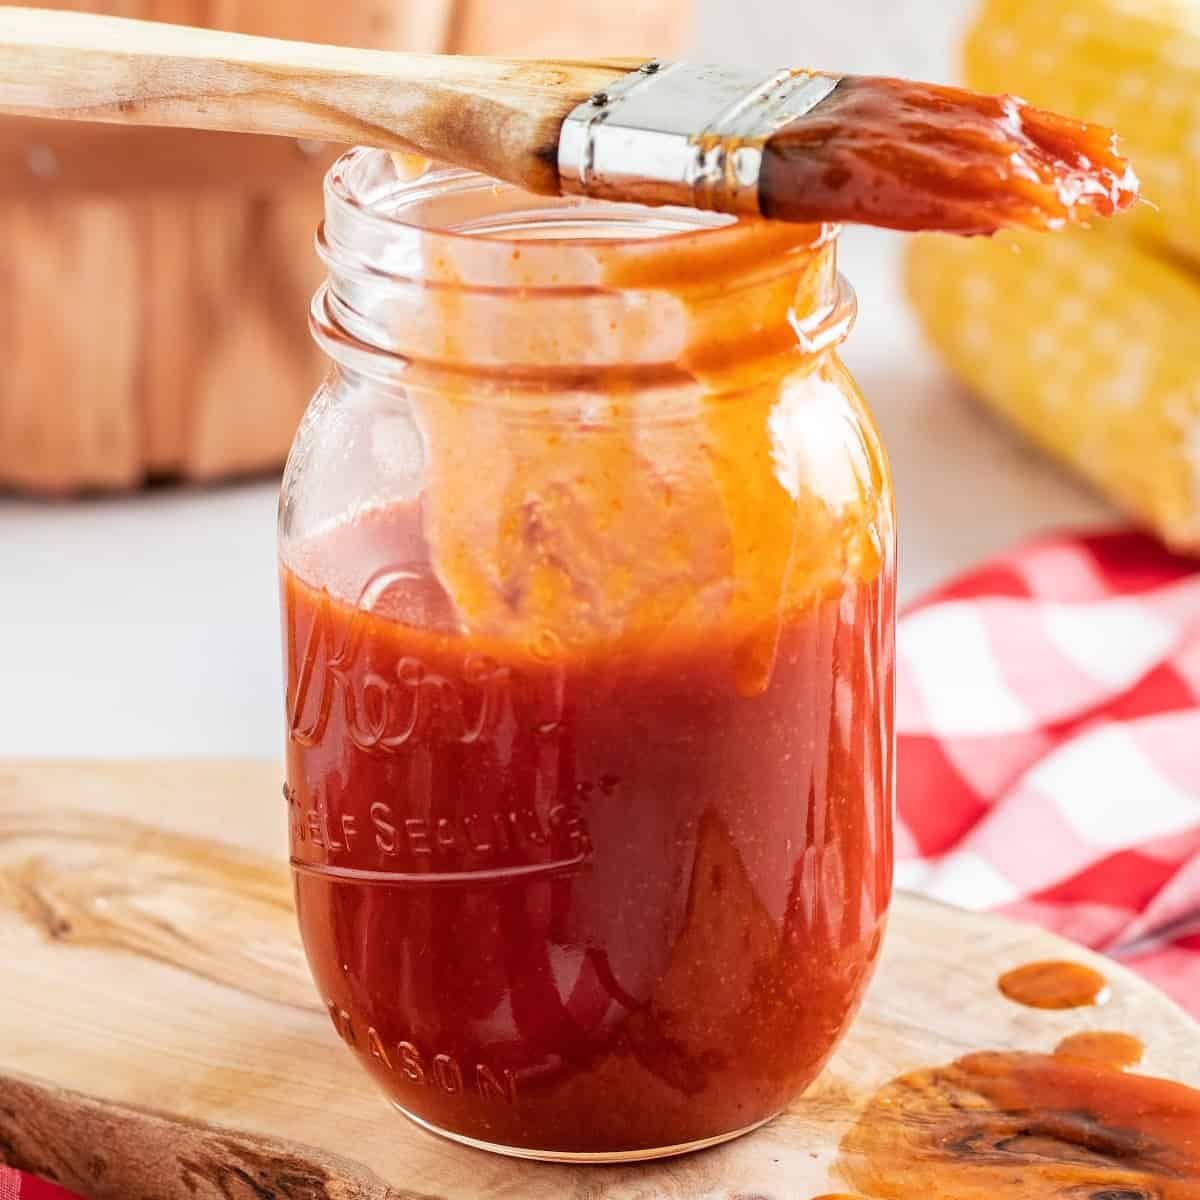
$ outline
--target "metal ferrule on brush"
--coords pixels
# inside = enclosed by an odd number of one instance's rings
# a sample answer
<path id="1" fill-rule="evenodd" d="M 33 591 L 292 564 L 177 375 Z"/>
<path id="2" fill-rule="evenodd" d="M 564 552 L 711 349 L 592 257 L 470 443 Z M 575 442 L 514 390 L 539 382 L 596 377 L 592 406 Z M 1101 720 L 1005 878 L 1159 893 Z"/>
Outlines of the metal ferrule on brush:
<path id="1" fill-rule="evenodd" d="M 840 82 L 838 77 L 784 69 L 765 74 L 761 69 L 698 64 L 649 62 L 575 108 L 563 122 L 558 151 L 560 183 L 564 193 L 655 204 L 674 204 L 734 214 L 759 214 L 758 187 L 765 143 L 776 131 L 813 110 Z"/>

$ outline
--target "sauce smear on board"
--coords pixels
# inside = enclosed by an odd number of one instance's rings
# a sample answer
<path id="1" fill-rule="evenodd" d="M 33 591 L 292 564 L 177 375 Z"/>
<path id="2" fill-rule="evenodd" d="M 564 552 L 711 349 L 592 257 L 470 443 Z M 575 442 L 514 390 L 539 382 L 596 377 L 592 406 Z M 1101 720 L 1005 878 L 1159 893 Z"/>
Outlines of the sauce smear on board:
<path id="1" fill-rule="evenodd" d="M 851 1183 L 875 1200 L 1052 1200 L 1200 1200 L 1200 1091 L 1169 1080 L 1128 1074 L 1105 1064 L 1062 1054 L 989 1052 L 969 1055 L 949 1065 L 901 1076 L 879 1091 L 842 1143 L 839 1168 Z"/>
<path id="2" fill-rule="evenodd" d="M 1119 1070 L 1127 1069 L 1137 1065 L 1142 1059 L 1145 1049 L 1141 1040 L 1131 1035 L 1118 1032 L 1098 1031 L 1089 1031 L 1068 1036 L 1059 1043 L 1055 1050 L 1056 1055 L 1088 1060 Z"/>
<path id="3" fill-rule="evenodd" d="M 1030 1007 L 1051 1010 L 1058 1010 L 1085 1007 L 1104 1003 L 1108 996 L 1107 980 L 1098 972 L 1082 964 L 1066 961 L 1045 961 L 1028 964 L 1005 973 L 998 981 L 999 990 L 1011 1001 Z"/>

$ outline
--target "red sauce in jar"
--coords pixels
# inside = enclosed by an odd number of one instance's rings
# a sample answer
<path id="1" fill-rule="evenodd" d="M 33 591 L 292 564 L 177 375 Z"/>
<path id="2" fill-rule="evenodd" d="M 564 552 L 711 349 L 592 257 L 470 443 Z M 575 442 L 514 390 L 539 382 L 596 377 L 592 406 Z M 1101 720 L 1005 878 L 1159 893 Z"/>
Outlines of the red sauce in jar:
<path id="1" fill-rule="evenodd" d="M 890 654 L 881 648 L 889 601 L 879 580 L 838 582 L 783 619 L 770 678 L 758 689 L 737 686 L 745 631 L 673 634 L 660 628 L 590 649 L 461 634 L 429 569 L 419 508 L 400 506 L 371 512 L 325 533 L 292 555 L 283 572 L 290 733 L 288 802 L 300 926 L 317 985 L 337 1030 L 392 1099 L 415 1117 L 484 1142 L 562 1153 L 632 1152 L 691 1143 L 758 1123 L 782 1109 L 815 1077 L 857 1008 L 878 952 L 890 893 Z"/>

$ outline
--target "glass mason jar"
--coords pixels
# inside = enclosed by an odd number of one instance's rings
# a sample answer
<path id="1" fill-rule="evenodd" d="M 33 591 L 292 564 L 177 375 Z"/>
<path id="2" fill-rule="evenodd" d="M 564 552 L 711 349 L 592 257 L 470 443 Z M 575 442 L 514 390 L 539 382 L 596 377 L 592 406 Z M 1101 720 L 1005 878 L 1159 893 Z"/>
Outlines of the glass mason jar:
<path id="1" fill-rule="evenodd" d="M 289 829 L 300 927 L 317 986 L 337 1031 L 398 1108 L 426 1127 L 474 1145 L 537 1158 L 615 1160 L 671 1154 L 730 1138 L 778 1114 L 815 1078 L 854 1015 L 879 950 L 891 888 L 892 704 L 894 539 L 891 485 L 876 429 L 836 350 L 852 323 L 853 297 L 835 271 L 836 231 L 740 221 L 701 213 L 533 197 L 468 172 L 437 169 L 409 179 L 388 154 L 355 150 L 331 170 L 320 246 L 330 277 L 313 302 L 312 328 L 334 365 L 299 428 L 282 488 L 280 542 L 287 687 Z"/>

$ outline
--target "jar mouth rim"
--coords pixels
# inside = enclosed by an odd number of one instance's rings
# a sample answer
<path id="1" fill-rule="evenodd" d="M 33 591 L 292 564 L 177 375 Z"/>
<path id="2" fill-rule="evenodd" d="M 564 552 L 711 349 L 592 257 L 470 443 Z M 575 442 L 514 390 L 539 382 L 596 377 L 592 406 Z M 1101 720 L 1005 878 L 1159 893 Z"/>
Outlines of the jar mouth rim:
<path id="1" fill-rule="evenodd" d="M 392 179 L 384 185 L 370 182 L 368 176 L 395 162 L 389 151 L 357 146 L 340 156 L 332 165 L 325 178 L 327 214 L 337 209 L 376 228 L 454 244 L 487 244 L 508 249 L 542 247 L 614 248 L 650 244 L 657 246 L 703 238 L 708 243 L 760 221 L 675 206 L 654 207 L 571 197 L 537 195 L 471 170 L 436 164 L 405 180 L 392 165 Z M 454 225 L 416 220 L 413 210 L 423 202 L 471 192 L 508 193 L 531 201 L 509 220 L 476 220 Z M 792 227 L 811 231 L 806 247 L 815 251 L 837 236 L 839 227 L 832 225 Z M 536 224 L 536 236 L 529 234 Z"/>
<path id="2" fill-rule="evenodd" d="M 327 176 L 325 220 L 317 234 L 317 252 L 328 268 L 328 281 L 315 300 L 312 325 L 318 341 L 339 362 L 374 363 L 357 352 L 356 345 L 408 360 L 410 377 L 423 369 L 450 370 L 441 356 L 517 386 L 514 372 L 566 365 L 570 374 L 652 368 L 679 376 L 678 358 L 688 348 L 737 344 L 740 358 L 767 357 L 794 344 L 801 347 L 823 344 L 827 329 L 841 329 L 846 305 L 836 277 L 836 226 L 798 225 L 679 209 L 617 204 L 585 198 L 542 197 L 471 171 L 429 166 L 419 159 L 415 172 L 386 151 L 357 149 L 342 156 Z M 746 311 L 744 337 L 726 334 L 731 304 Z M 441 335 L 456 322 L 481 332 L 474 339 Z M 556 341 L 556 329 L 568 335 L 569 351 Z M 723 362 L 729 351 L 712 352 Z"/>
<path id="3" fill-rule="evenodd" d="M 639 376 L 626 366 L 572 365 L 557 369 L 537 366 L 499 368 L 496 364 L 464 364 L 455 368 L 411 356 L 351 334 L 334 310 L 332 287 L 326 281 L 313 296 L 309 313 L 309 329 L 317 344 L 330 359 L 378 382 L 421 386 L 420 380 L 454 376 L 470 380 L 473 391 L 509 397 L 545 389 L 551 379 L 559 390 L 585 390 L 591 382 L 615 371 L 630 381 L 640 380 L 639 387 L 693 379 L 692 374 L 671 363 L 648 363 Z M 795 352 L 809 360 L 839 345 L 848 337 L 858 314 L 857 296 L 846 277 L 837 275 L 835 290 L 828 304 L 804 320 L 789 315 L 789 323 L 796 338 Z M 731 389 L 726 395 L 753 389 L 749 383 Z"/>

